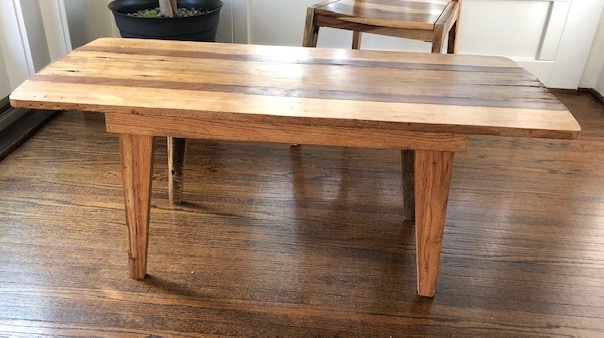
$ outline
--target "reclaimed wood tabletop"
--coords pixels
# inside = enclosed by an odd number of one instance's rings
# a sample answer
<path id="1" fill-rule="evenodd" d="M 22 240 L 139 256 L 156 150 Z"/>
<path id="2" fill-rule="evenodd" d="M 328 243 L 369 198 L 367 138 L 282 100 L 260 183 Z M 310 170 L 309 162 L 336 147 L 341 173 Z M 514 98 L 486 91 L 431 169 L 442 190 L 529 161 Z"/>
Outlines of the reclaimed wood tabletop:
<path id="1" fill-rule="evenodd" d="M 468 135 L 483 135 L 569 139 L 577 138 L 581 128 L 570 112 L 532 75 L 509 59 L 499 57 L 330 49 L 103 38 L 81 47 L 37 73 L 15 90 L 10 97 L 13 106 L 36 109 L 97 111 L 105 114 L 107 130 L 120 135 L 122 165 L 129 237 L 129 265 L 131 278 L 145 278 L 146 271 L 153 154 L 153 137 L 159 136 L 379 148 L 414 150 L 413 163 L 403 164 L 415 171 L 414 184 L 418 293 L 423 296 L 434 296 L 454 153 L 466 150 Z"/>

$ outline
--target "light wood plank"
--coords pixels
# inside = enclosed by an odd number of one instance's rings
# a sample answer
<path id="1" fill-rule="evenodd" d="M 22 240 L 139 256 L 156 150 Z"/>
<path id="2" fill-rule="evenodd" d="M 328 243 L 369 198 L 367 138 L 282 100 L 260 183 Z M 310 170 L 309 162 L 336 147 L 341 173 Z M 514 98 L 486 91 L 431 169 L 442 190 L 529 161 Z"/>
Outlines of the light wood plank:
<path id="1" fill-rule="evenodd" d="M 336 127 L 376 122 L 380 127 L 412 131 L 536 137 L 575 138 L 581 129 L 570 113 L 528 73 L 507 60 L 487 57 L 466 57 L 455 55 L 427 55 L 366 51 L 352 51 L 233 45 L 216 47 L 212 44 L 165 41 L 145 42 L 147 48 L 137 40 L 125 42 L 118 39 L 100 39 L 76 51 L 72 55 L 45 69 L 11 94 L 12 105 L 43 109 L 72 109 L 124 113 L 168 115 L 225 116 L 242 113 L 252 119 L 295 118 L 317 118 L 320 123 Z M 182 65 L 198 56 L 209 61 L 219 71 L 183 70 Z M 129 64 L 147 65 L 133 73 Z M 183 74 L 181 80 L 169 75 L 175 73 Z M 68 71 L 86 63 L 82 70 Z M 148 99 L 149 90 L 153 91 L 153 100 Z M 365 81 L 348 81 L 362 77 Z M 528 80 L 518 83 L 519 76 Z M 95 57 L 104 49 L 102 58 Z M 182 60 L 178 53 L 185 53 Z"/>
<path id="2" fill-rule="evenodd" d="M 303 60 L 310 59 L 324 59 L 369 60 L 383 62 L 394 62 L 428 64 L 449 64 L 475 66 L 517 68 L 517 64 L 509 58 L 492 56 L 490 57 L 470 55 L 449 55 L 408 52 L 402 53 L 398 52 L 378 51 L 366 50 L 359 52 L 349 50 L 329 48 L 309 49 L 301 49 L 297 47 L 261 45 L 242 45 L 226 43 L 216 43 L 194 42 L 162 40 L 156 40 L 151 43 L 144 39 L 128 39 L 100 38 L 88 44 L 77 49 L 80 55 L 86 52 L 103 51 L 105 57 L 117 57 L 119 50 L 123 53 L 137 49 L 137 53 L 131 56 L 137 59 L 146 55 L 161 55 L 175 57 L 197 57 L 206 50 L 211 52 L 215 60 L 227 60 L 237 56 L 269 56 L 274 60 L 290 61 L 296 57 Z"/>
<path id="3" fill-rule="evenodd" d="M 211 139 L 256 142 L 271 142 L 291 144 L 307 144 L 384 149 L 422 149 L 448 151 L 465 151 L 467 144 L 467 139 L 465 135 L 440 133 L 412 132 L 371 128 L 370 126 L 362 128 L 329 126 L 330 125 L 294 124 L 282 123 L 278 120 L 270 121 L 254 121 L 250 119 L 225 119 L 217 122 L 210 119 L 198 118 L 165 117 L 149 115 L 140 115 L 117 114 L 107 113 L 106 118 L 107 131 L 118 133 L 124 133 L 129 132 L 141 135 L 170 136 L 189 138 Z"/>
<path id="4" fill-rule="evenodd" d="M 314 99 L 256 96 L 232 93 L 196 92 L 195 96 L 189 91 L 175 91 L 168 89 L 154 89 L 153 94 L 159 100 L 148 100 L 140 93 L 149 89 L 126 87 L 103 87 L 107 95 L 96 95 L 100 88 L 94 85 L 39 82 L 27 82 L 11 95 L 13 106 L 46 110 L 77 109 L 87 111 L 101 111 L 178 117 L 191 113 L 200 118 L 228 118 L 234 114 L 246 116 L 250 119 L 265 118 L 270 121 L 279 115 L 286 119 L 288 113 L 294 119 L 318 118 L 312 122 L 335 126 L 362 125 L 376 125 L 380 128 L 398 128 L 402 130 L 415 131 L 475 134 L 526 137 L 577 138 L 580 126 L 567 111 L 514 108 L 465 107 L 428 104 L 409 104 L 403 103 Z M 209 111 L 192 111 L 191 107 L 204 107 Z M 178 108 L 174 108 L 174 101 L 179 102 Z M 217 114 L 220 110 L 233 112 Z"/>

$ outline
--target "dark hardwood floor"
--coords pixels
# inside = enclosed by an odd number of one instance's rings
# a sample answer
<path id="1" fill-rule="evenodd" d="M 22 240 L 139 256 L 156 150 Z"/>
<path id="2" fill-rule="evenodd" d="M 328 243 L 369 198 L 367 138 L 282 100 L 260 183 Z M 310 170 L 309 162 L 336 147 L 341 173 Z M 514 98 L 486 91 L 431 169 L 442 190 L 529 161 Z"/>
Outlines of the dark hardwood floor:
<path id="1" fill-rule="evenodd" d="M 415 296 L 414 226 L 402 222 L 400 152 L 326 147 L 192 141 L 187 159 L 185 193 L 186 205 L 174 208 L 168 205 L 165 140 L 158 140 L 151 218 L 149 277 L 143 281 L 129 280 L 127 270 L 126 237 L 117 136 L 105 132 L 101 114 L 63 112 L 0 164 L 0 336 L 113 336 L 117 335 L 194 336 L 389 336 L 484 337 L 489 336 L 604 337 L 604 107 L 588 94 L 560 91 L 555 94 L 568 105 L 585 130 L 577 141 L 568 141 L 483 137 L 472 137 L 468 151 L 456 156 L 436 297 L 431 300 Z"/>

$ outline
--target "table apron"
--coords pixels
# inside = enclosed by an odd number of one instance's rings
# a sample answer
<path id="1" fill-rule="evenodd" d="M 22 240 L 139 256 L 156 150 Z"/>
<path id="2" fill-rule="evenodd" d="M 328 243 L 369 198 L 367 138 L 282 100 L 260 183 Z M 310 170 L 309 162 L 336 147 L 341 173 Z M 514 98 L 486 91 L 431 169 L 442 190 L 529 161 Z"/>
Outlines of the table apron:
<path id="1" fill-rule="evenodd" d="M 293 124 L 273 121 L 269 122 L 240 120 L 220 120 L 189 116 L 146 116 L 130 114 L 105 113 L 107 131 L 120 134 L 179 137 L 186 138 L 257 142 L 265 142 L 299 144 L 306 144 L 363 148 L 429 150 L 433 151 L 462 152 L 467 149 L 467 135 L 462 134 L 426 132 L 391 129 L 345 126 Z"/>

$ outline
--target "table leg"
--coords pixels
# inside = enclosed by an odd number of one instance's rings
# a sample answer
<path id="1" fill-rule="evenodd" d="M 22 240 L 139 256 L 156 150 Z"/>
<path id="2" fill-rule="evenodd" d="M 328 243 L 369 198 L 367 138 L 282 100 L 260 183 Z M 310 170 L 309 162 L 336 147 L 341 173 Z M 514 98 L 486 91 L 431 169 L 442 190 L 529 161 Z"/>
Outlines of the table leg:
<path id="1" fill-rule="evenodd" d="M 402 150 L 401 153 L 402 175 L 403 201 L 403 219 L 406 221 L 415 221 L 415 200 L 414 155 L 414 150 Z"/>
<path id="2" fill-rule="evenodd" d="M 152 136 L 143 136 L 120 134 L 120 147 L 122 163 L 123 186 L 125 199 L 126 219 L 128 228 L 129 246 L 129 269 L 130 277 L 136 279 L 143 279 L 146 274 L 149 228 L 149 222 L 154 148 Z"/>
<path id="3" fill-rule="evenodd" d="M 168 169 L 169 199 L 170 203 L 176 205 L 181 204 L 182 200 L 184 173 L 184 165 L 186 150 L 186 138 L 181 138 L 167 137 L 168 159 Z"/>
<path id="4" fill-rule="evenodd" d="M 444 152 L 415 150 L 415 176 L 416 242 L 417 286 L 419 296 L 433 297 L 435 292 L 446 214 L 446 210 L 453 165 L 454 153 L 450 152 Z"/>

